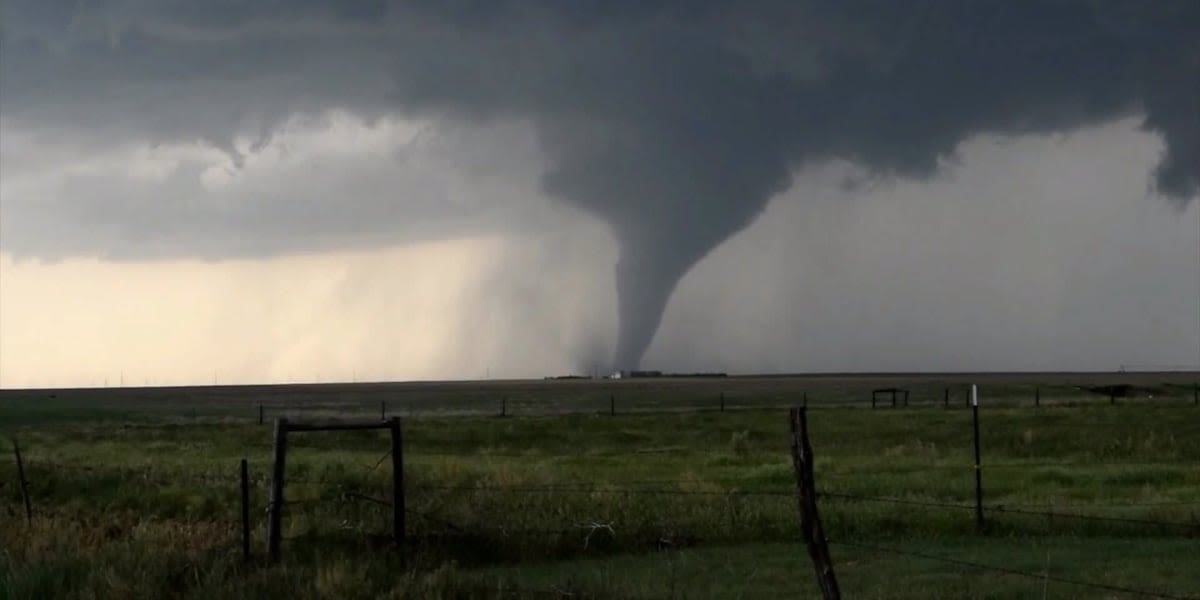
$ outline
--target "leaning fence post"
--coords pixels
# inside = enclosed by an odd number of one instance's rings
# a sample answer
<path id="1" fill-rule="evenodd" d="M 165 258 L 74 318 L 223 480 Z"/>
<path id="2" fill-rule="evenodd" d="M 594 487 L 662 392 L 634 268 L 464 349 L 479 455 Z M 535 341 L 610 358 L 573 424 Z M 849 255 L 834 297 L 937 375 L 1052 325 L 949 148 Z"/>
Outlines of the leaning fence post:
<path id="1" fill-rule="evenodd" d="M 21 455 L 18 442 L 15 435 L 12 440 L 18 474 L 18 482 L 27 518 L 27 524 L 32 525 L 32 514 L 31 503 Z"/>
<path id="2" fill-rule="evenodd" d="M 977 528 L 982 529 L 984 525 L 983 502 L 982 476 L 981 471 L 981 457 L 978 402 L 976 385 L 972 384 L 970 391 L 970 397 L 973 415 L 974 449 L 975 488 L 976 510 L 976 520 Z"/>
<path id="3" fill-rule="evenodd" d="M 286 456 L 286 443 L 288 428 L 287 418 L 278 418 L 275 422 L 273 457 L 273 465 L 269 505 L 268 538 L 268 557 L 271 562 L 278 562 L 281 553 L 280 549 L 282 537 L 281 520 L 284 501 L 284 480 Z"/>
<path id="4" fill-rule="evenodd" d="M 402 420 L 398 417 L 394 417 L 389 421 L 391 437 L 391 443 L 393 490 L 392 506 L 393 510 L 393 535 L 395 544 L 400 548 L 404 547 L 406 540 L 406 509 L 404 485 L 403 437 L 402 428 Z"/>
<path id="5" fill-rule="evenodd" d="M 241 494 L 241 514 L 242 536 L 242 551 L 244 561 L 249 562 L 251 556 L 250 552 L 250 524 L 249 487 L 248 462 L 244 457 L 240 462 Z"/>
<path id="6" fill-rule="evenodd" d="M 807 431 L 806 407 L 791 408 L 790 415 L 791 441 L 790 447 L 796 483 L 796 492 L 800 516 L 801 531 L 816 573 L 818 585 L 825 600 L 837 600 L 841 598 L 826 540 L 817 507 L 817 494 L 813 472 L 813 457 Z"/>

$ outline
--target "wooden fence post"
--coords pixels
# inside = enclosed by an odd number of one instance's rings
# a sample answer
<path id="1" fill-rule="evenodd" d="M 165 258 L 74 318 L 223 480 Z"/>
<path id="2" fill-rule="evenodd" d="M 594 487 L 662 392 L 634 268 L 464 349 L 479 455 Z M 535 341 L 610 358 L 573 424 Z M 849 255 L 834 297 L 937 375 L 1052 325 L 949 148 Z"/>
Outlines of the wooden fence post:
<path id="1" fill-rule="evenodd" d="M 17 439 L 14 435 L 12 440 L 18 474 L 18 483 L 27 518 L 27 525 L 32 525 L 32 515 L 31 502 L 26 478 L 23 466 L 23 462 Z"/>
<path id="2" fill-rule="evenodd" d="M 249 562 L 251 557 L 250 544 L 250 512 L 248 462 L 244 457 L 240 462 L 241 494 L 241 512 L 242 534 L 242 551 L 244 561 Z"/>
<path id="3" fill-rule="evenodd" d="M 500 414 L 500 417 L 505 417 L 507 413 L 507 398 L 502 396 L 502 402 Z"/>
<path id="4" fill-rule="evenodd" d="M 393 488 L 392 505 L 393 509 L 393 533 L 394 541 L 398 548 L 404 548 L 406 540 L 406 507 L 405 498 L 402 420 L 398 417 L 393 417 L 390 422 Z"/>
<path id="5" fill-rule="evenodd" d="M 610 395 L 610 416 L 615 416 L 615 395 Z"/>
<path id="6" fill-rule="evenodd" d="M 282 528 L 282 512 L 284 504 L 284 479 L 286 458 L 288 423 L 286 418 L 279 418 L 275 420 L 273 458 L 273 465 L 270 496 L 268 530 L 268 558 L 271 563 L 278 562 L 281 554 Z"/>
<path id="7" fill-rule="evenodd" d="M 791 441 L 790 448 L 796 482 L 796 492 L 800 516 L 801 531 L 816 572 L 817 581 L 824 600 L 840 600 L 840 594 L 826 540 L 817 507 L 817 493 L 813 471 L 813 457 L 807 431 L 806 408 L 791 408 L 790 415 Z"/>
<path id="8" fill-rule="evenodd" d="M 1194 383 L 1193 386 L 1193 404 L 1200 404 L 1200 384 Z"/>
<path id="9" fill-rule="evenodd" d="M 1040 407 L 1040 385 L 1039 387 L 1035 387 L 1035 407 Z"/>
<path id="10" fill-rule="evenodd" d="M 949 404 L 949 398 L 950 394 L 948 388 L 944 388 L 944 408 L 948 408 Z"/>
<path id="11" fill-rule="evenodd" d="M 976 385 L 972 384 L 970 395 L 973 416 L 974 448 L 975 489 L 976 505 L 976 518 L 977 528 L 982 529 L 984 525 L 982 480 L 981 469 L 981 456 L 978 401 Z"/>
<path id="12" fill-rule="evenodd" d="M 386 411 L 387 413 L 386 401 L 380 401 L 380 421 L 387 421 Z"/>
<path id="13" fill-rule="evenodd" d="M 262 403 L 260 402 L 258 406 L 258 424 L 263 426 L 264 422 L 264 408 Z"/>
<path id="14" fill-rule="evenodd" d="M 725 396 L 724 392 L 720 392 L 720 412 L 725 412 Z"/>

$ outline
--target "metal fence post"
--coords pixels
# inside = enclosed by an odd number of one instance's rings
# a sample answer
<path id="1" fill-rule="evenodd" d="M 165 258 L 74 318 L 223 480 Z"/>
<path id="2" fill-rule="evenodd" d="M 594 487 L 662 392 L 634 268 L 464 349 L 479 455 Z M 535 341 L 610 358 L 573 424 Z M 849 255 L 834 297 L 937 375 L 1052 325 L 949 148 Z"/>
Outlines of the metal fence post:
<path id="1" fill-rule="evenodd" d="M 976 386 L 972 383 L 970 394 L 973 418 L 974 446 L 975 491 L 976 503 L 976 520 L 977 528 L 982 529 L 984 525 L 983 502 L 982 476 L 981 471 L 981 454 L 978 399 Z"/>
<path id="2" fill-rule="evenodd" d="M 406 541 L 406 508 L 404 478 L 403 440 L 402 423 L 400 417 L 393 417 L 389 422 L 390 427 L 392 464 L 393 490 L 392 506 L 393 510 L 393 533 L 394 541 L 399 548 L 403 548 Z"/>
<path id="3" fill-rule="evenodd" d="M 271 562 L 277 562 L 281 557 L 282 525 L 282 512 L 284 504 L 284 482 L 286 458 L 288 423 L 286 418 L 280 418 L 275 420 L 272 477 L 270 494 L 268 530 L 268 557 Z"/>
<path id="4" fill-rule="evenodd" d="M 251 556 L 250 543 L 250 524 L 249 487 L 248 462 L 244 457 L 240 462 L 241 496 L 242 551 L 244 561 L 248 562 Z"/>
<path id="5" fill-rule="evenodd" d="M 18 483 L 27 518 L 27 524 L 32 525 L 32 513 L 30 496 L 28 490 L 28 485 L 23 466 L 23 461 L 18 442 L 15 435 L 12 440 L 18 474 Z"/>

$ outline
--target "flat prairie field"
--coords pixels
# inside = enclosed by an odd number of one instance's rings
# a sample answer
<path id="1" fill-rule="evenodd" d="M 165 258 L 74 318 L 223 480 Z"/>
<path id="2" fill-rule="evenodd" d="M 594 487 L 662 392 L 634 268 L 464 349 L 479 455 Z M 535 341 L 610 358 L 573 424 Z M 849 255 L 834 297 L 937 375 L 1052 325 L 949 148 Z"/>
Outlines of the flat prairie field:
<path id="1" fill-rule="evenodd" d="M 235 598 L 820 598 L 816 572 L 802 534 L 787 407 L 805 405 L 817 504 L 836 581 L 843 598 L 1200 598 L 1200 373 L 855 375 L 347 384 L 0 391 L 0 599 Z M 396 487 L 389 429 L 287 433 L 277 561 L 267 556 L 275 423 L 379 422 L 399 417 L 403 493 Z M 978 385 L 978 439 L 969 398 L 969 384 Z M 244 529 L 241 460 L 248 466 Z"/>

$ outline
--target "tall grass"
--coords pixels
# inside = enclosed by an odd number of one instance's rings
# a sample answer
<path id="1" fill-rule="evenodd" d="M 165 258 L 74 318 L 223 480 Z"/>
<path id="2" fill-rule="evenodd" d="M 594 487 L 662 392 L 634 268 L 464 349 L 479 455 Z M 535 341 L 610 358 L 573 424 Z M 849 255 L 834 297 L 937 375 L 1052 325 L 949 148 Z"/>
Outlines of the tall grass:
<path id="1" fill-rule="evenodd" d="M 797 530 L 784 412 L 771 410 L 605 416 L 412 419 L 405 423 L 409 543 L 398 551 L 390 539 L 388 440 L 376 432 L 297 434 L 290 439 L 283 564 L 262 565 L 270 428 L 226 421 L 38 424 L 18 429 L 37 518 L 26 526 L 11 461 L 0 461 L 0 598 L 321 598 L 542 597 L 567 591 L 578 597 L 626 596 L 718 597 L 729 588 L 682 564 L 691 555 L 705 565 L 719 554 L 730 564 L 807 571 L 802 562 L 775 564 L 758 553 L 794 542 Z M 1200 420 L 1189 405 L 1136 405 L 986 409 L 983 414 L 984 488 L 987 505 L 1180 523 L 1164 526 L 988 511 L 988 529 L 977 533 L 970 506 L 974 499 L 969 412 L 936 407 L 903 410 L 813 409 L 810 418 L 825 528 L 832 538 L 863 539 L 919 548 L 1010 548 L 993 560 L 1021 561 L 1020 544 L 1092 544 L 1079 564 L 1055 564 L 1066 573 L 1094 570 L 1096 563 L 1120 558 L 1101 549 L 1117 540 L 1155 559 L 1142 586 L 1192 585 L 1187 557 L 1157 551 L 1196 537 L 1200 523 Z M 906 565 L 863 554 L 846 566 L 865 586 L 880 577 L 932 577 L 928 597 L 953 597 L 964 589 L 934 565 Z M 246 565 L 240 557 L 237 461 L 244 456 L 251 462 L 255 560 Z M 629 557 L 642 557 L 643 577 L 672 583 L 621 584 Z M 807 579 L 795 574 L 796 585 L 775 590 L 790 597 Z"/>

